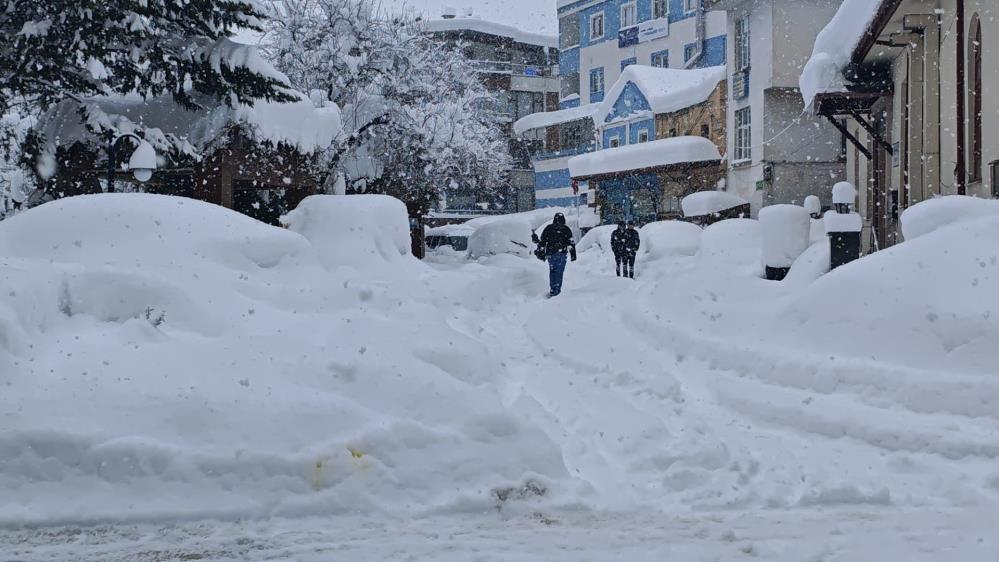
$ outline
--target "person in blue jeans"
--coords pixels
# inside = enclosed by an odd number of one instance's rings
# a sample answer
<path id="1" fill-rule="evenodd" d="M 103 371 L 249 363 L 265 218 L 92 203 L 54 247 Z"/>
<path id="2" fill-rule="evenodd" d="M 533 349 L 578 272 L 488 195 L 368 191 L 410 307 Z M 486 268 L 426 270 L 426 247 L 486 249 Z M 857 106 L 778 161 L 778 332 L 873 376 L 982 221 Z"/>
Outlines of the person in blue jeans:
<path id="1" fill-rule="evenodd" d="M 564 271 L 567 263 L 567 257 L 571 256 L 572 261 L 576 261 L 576 250 L 572 231 L 566 224 L 566 219 L 562 213 L 556 213 L 552 224 L 547 226 L 542 233 L 540 241 L 540 249 L 544 254 L 549 264 L 550 278 L 550 289 L 549 298 L 559 295 L 562 288 Z"/>

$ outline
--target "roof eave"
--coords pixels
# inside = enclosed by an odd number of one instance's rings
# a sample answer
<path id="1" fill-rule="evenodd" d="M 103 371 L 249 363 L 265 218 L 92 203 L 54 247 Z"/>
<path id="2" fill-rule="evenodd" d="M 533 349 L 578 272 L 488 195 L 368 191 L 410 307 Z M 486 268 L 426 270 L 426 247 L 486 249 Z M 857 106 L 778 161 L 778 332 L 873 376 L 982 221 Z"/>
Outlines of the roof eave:
<path id="1" fill-rule="evenodd" d="M 617 179 L 634 174 L 645 173 L 654 173 L 669 172 L 682 169 L 701 168 L 721 165 L 723 159 L 713 159 L 711 160 L 706 160 L 674 163 L 643 168 L 598 174 L 587 175 L 583 176 L 572 176 L 572 179 L 580 181 L 598 181 L 610 179 Z"/>
<path id="2" fill-rule="evenodd" d="M 855 49 L 852 54 L 851 59 L 852 63 L 857 65 L 862 64 L 867 57 L 872 48 L 876 45 L 878 39 L 891 20 L 892 16 L 904 0 L 880 0 L 880 4 L 874 18 Z"/>

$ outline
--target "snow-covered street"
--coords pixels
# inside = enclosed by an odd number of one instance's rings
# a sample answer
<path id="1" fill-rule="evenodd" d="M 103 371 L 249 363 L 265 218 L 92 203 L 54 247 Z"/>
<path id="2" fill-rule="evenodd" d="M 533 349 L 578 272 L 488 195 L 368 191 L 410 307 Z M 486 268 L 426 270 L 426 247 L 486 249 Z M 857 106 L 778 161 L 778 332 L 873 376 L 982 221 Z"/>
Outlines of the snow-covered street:
<path id="1" fill-rule="evenodd" d="M 390 198 L 313 197 L 289 217 L 290 233 L 199 202 L 144 195 L 108 195 L 58 201 L 0 223 L 0 386 L 0 550 L 3 560 L 328 560 L 332 559 L 497 560 L 825 560 L 991 560 L 997 547 L 989 523 L 999 503 L 999 384 L 992 375 L 997 340 L 994 241 L 999 221 L 990 202 L 975 203 L 979 219 L 947 216 L 947 199 L 920 220 L 921 237 L 820 278 L 807 252 L 782 284 L 759 279 L 759 226 L 752 220 L 725 221 L 703 231 L 685 224 L 660 224 L 661 236 L 647 231 L 635 281 L 614 277 L 605 228 L 584 238 L 561 297 L 546 300 L 547 266 L 531 257 L 499 255 L 472 261 L 444 254 L 422 264 L 408 256 L 405 210 Z M 929 291 L 919 271 L 958 291 Z M 55 221 L 81 225 L 78 231 L 44 230 Z M 955 238 L 966 242 L 962 252 L 949 251 Z"/>
<path id="2" fill-rule="evenodd" d="M 540 561 L 642 561 L 681 560 L 689 562 L 759 560 L 778 562 L 844 562 L 862 560 L 933 562 L 943 560 L 990 561 L 999 547 L 994 534 L 994 510 L 875 510 L 857 509 L 701 513 L 689 514 L 601 514 L 570 512 L 547 515 L 506 517 L 493 513 L 407 519 L 350 517 L 287 519 L 234 522 L 207 521 L 162 525 L 111 525 L 0 532 L 5 560 L 66 562 L 80 560 L 144 562 L 174 560 L 326 562 L 331 560 Z"/>

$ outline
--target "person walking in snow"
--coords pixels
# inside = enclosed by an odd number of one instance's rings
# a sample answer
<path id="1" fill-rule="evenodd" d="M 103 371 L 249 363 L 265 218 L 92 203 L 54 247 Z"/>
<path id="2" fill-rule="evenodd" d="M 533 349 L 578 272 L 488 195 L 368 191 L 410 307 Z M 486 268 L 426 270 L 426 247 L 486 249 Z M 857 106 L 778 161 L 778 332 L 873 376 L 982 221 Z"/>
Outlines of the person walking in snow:
<path id="1" fill-rule="evenodd" d="M 617 276 L 622 276 L 634 279 L 634 268 L 637 252 L 640 246 L 640 237 L 638 232 L 634 227 L 634 223 L 629 221 L 627 225 L 622 221 L 618 223 L 618 227 L 613 233 L 611 239 L 611 245 L 615 259 Z"/>
<path id="2" fill-rule="evenodd" d="M 576 261 L 576 250 L 572 231 L 566 224 L 566 219 L 562 213 L 556 213 L 552 223 L 543 230 L 540 241 L 540 248 L 548 261 L 550 273 L 550 298 L 559 295 L 562 287 L 564 273 L 568 255 L 572 261 Z"/>
<path id="3" fill-rule="evenodd" d="M 622 266 L 625 262 L 626 250 L 626 239 L 627 235 L 626 224 L 624 221 L 620 221 L 617 226 L 611 237 L 611 248 L 614 256 L 616 267 L 616 273 L 618 277 L 622 277 Z M 627 268 L 624 275 L 627 276 Z"/>

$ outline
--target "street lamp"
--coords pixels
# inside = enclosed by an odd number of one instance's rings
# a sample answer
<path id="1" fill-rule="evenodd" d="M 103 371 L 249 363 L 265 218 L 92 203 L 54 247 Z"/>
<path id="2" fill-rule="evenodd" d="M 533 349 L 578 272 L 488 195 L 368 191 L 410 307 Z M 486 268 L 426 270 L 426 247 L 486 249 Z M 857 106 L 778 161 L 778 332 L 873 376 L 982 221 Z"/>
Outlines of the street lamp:
<path id="1" fill-rule="evenodd" d="M 117 159 L 116 148 L 119 141 L 127 137 L 136 142 L 137 146 L 129 160 L 127 169 L 132 171 L 135 179 L 140 182 L 145 182 L 151 179 L 153 171 L 157 168 L 155 149 L 145 140 L 132 133 L 127 133 L 116 135 L 110 130 L 107 135 L 108 140 L 107 189 L 109 193 L 114 192 L 114 179 L 116 172 L 116 163 Z"/>

